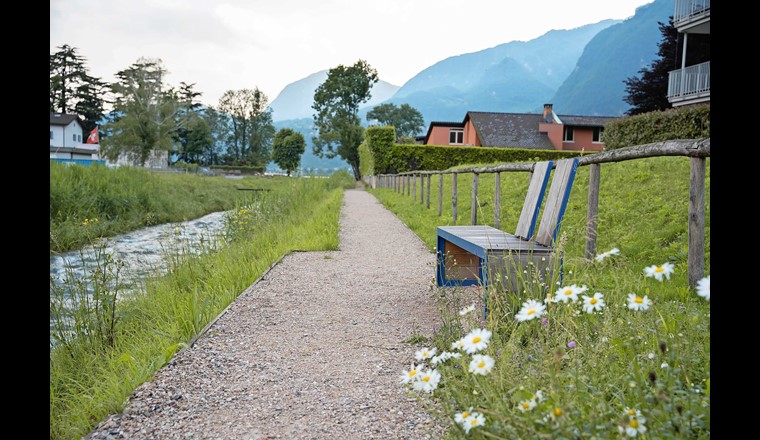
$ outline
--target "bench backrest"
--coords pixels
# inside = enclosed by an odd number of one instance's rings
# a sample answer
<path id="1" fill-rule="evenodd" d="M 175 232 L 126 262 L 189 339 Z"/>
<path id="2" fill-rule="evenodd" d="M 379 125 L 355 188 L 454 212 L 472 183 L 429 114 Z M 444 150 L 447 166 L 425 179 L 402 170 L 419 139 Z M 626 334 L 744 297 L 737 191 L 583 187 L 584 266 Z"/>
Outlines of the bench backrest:
<path id="1" fill-rule="evenodd" d="M 537 243 L 547 246 L 553 246 L 557 238 L 561 223 L 569 198 L 570 193 L 578 165 L 578 158 L 558 160 L 557 162 L 548 195 L 547 195 L 545 205 L 536 239 Z"/>
<path id="2" fill-rule="evenodd" d="M 524 203 L 517 225 L 514 236 L 527 240 L 533 239 L 536 223 L 541 205 L 552 168 L 552 161 L 535 162 L 531 176 L 527 194 Z"/>

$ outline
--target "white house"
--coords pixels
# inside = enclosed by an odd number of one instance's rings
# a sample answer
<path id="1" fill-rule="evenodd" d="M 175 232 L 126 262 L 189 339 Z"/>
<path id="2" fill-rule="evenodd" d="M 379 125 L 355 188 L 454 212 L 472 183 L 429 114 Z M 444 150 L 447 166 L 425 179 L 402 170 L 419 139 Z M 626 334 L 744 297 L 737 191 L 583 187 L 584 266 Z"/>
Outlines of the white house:
<path id="1" fill-rule="evenodd" d="M 78 115 L 55 113 L 50 113 L 50 159 L 84 159 L 95 160 L 99 159 L 99 144 L 90 144 L 86 143 L 87 134 L 83 134 L 83 126 L 82 121 Z"/>

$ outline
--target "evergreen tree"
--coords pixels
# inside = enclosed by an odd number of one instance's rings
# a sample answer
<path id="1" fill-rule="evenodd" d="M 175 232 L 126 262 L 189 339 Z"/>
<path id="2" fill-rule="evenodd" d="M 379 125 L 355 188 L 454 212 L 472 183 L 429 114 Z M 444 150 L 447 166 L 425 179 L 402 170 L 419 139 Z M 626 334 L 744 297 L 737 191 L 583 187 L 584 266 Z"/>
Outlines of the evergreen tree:
<path id="1" fill-rule="evenodd" d="M 86 65 L 86 59 L 78 53 L 77 49 L 65 44 L 58 47 L 58 51 L 50 55 L 50 112 L 56 112 L 66 114 L 72 113 L 77 114 L 83 118 L 85 135 L 95 127 L 103 116 L 104 108 L 106 84 L 98 78 L 89 75 Z"/>
<path id="2" fill-rule="evenodd" d="M 632 106 L 625 114 L 633 115 L 655 111 L 661 111 L 672 107 L 667 97 L 668 92 L 669 72 L 681 68 L 681 63 L 683 40 L 673 23 L 673 17 L 671 16 L 667 25 L 658 21 L 659 28 L 663 38 L 658 45 L 658 58 L 648 67 L 640 69 L 638 77 L 631 77 L 625 80 L 627 97 L 624 97 L 625 102 Z M 710 60 L 710 42 L 709 35 L 690 34 L 688 40 L 688 55 L 686 61 L 687 66 Z"/>

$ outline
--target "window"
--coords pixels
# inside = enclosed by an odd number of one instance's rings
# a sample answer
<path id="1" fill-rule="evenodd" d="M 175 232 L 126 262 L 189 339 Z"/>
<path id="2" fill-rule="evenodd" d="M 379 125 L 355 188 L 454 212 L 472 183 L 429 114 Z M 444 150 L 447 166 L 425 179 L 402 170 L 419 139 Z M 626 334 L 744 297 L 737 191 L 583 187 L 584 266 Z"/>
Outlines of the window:
<path id="1" fill-rule="evenodd" d="M 77 135 L 78 139 L 78 143 L 79 141 L 81 144 L 82 138 L 82 136 L 81 135 Z"/>
<path id="2" fill-rule="evenodd" d="M 592 142 L 595 143 L 603 143 L 603 136 L 604 128 L 602 127 L 595 127 L 593 130 L 593 135 Z"/>
<path id="3" fill-rule="evenodd" d="M 564 126 L 564 130 L 563 139 L 564 142 L 574 142 L 574 127 Z"/>
<path id="4" fill-rule="evenodd" d="M 50 131 L 50 140 L 53 140 L 54 139 L 54 135 L 53 131 Z"/>
<path id="5" fill-rule="evenodd" d="M 72 139 L 75 143 L 77 139 L 76 137 L 76 134 L 72 134 Z"/>
<path id="6" fill-rule="evenodd" d="M 450 131 L 450 138 L 449 143 L 452 144 L 463 144 L 463 129 L 459 128 L 451 128 Z"/>

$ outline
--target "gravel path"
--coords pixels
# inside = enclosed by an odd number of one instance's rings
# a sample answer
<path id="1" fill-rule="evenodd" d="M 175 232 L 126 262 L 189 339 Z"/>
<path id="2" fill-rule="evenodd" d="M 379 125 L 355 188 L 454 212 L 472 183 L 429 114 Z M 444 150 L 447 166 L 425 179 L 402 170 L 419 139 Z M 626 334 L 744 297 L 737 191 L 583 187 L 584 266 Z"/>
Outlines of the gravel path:
<path id="1" fill-rule="evenodd" d="M 440 318 L 431 292 L 435 271 L 435 257 L 404 224 L 366 191 L 349 189 L 345 194 L 340 223 L 340 252 L 296 252 L 285 257 L 262 278 L 246 290 L 192 347 L 182 351 L 133 393 L 123 414 L 112 415 L 88 435 L 87 439 L 438 439 L 445 436 L 445 428 L 426 413 L 398 380 L 403 369 L 408 368 L 418 347 L 403 342 L 415 332 L 429 337 Z"/>

